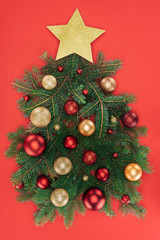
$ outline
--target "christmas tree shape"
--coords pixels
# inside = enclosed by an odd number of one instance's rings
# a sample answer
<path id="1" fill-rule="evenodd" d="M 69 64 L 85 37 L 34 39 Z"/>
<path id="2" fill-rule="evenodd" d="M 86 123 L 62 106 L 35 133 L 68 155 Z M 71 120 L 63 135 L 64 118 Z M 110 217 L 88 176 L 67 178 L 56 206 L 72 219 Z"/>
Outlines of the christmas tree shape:
<path id="1" fill-rule="evenodd" d="M 123 214 L 133 213 L 140 218 L 145 216 L 145 209 L 138 203 L 141 199 L 141 195 L 137 189 L 140 183 L 142 172 L 152 172 L 147 159 L 149 148 L 140 144 L 138 137 L 146 135 L 147 128 L 138 126 L 138 118 L 128 105 L 135 101 L 135 96 L 131 94 L 126 94 L 114 95 L 113 93 L 116 87 L 116 82 L 113 77 L 121 66 L 121 61 L 117 59 L 113 61 L 106 61 L 103 54 L 100 52 L 95 63 L 91 63 L 91 56 L 89 55 L 90 62 L 83 56 L 83 52 L 69 54 L 62 57 L 62 51 L 60 51 L 61 59 L 56 60 L 44 53 L 42 57 L 46 64 L 41 68 L 35 67 L 30 71 L 25 71 L 23 79 L 20 80 L 16 79 L 13 85 L 23 96 L 18 102 L 19 109 L 23 112 L 25 117 L 30 118 L 29 124 L 27 128 L 21 127 L 15 132 L 9 133 L 10 146 L 6 153 L 7 157 L 15 157 L 19 169 L 12 175 L 11 180 L 19 193 L 18 197 L 18 201 L 23 202 L 32 200 L 37 206 L 37 210 L 34 215 L 36 225 L 42 225 L 48 221 L 54 221 L 57 214 L 64 217 L 64 223 L 67 228 L 72 224 L 76 211 L 83 215 L 86 209 L 93 210 L 99 210 L 103 212 L 108 216 L 114 216 L 111 204 L 112 197 L 119 201 L 119 208 Z"/>

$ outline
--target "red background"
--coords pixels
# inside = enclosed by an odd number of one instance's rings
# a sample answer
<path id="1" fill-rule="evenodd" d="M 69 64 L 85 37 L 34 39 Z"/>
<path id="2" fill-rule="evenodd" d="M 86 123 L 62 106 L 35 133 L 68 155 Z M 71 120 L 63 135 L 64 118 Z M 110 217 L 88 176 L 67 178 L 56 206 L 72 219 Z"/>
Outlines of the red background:
<path id="1" fill-rule="evenodd" d="M 0 109 L 1 115 L 1 135 L 0 139 L 1 153 L 0 164 L 1 184 L 1 191 L 0 206 L 1 210 L 0 225 L 0 240 L 57 239 L 103 239 L 156 240 L 160 239 L 160 164 L 159 158 L 160 152 L 160 144 L 159 137 L 160 133 L 159 92 L 160 83 L 159 78 L 159 63 L 160 23 L 159 19 L 160 11 L 160 4 L 159 0 L 103 0 L 99 1 L 83 0 L 76 1 L 72 0 L 57 1 L 53 0 L 29 0 L 25 1 L 21 0 L 6 0 L 1 2 L 0 11 L 1 33 L 0 41 L 1 51 L 1 69 L 0 73 L 1 77 Z M 16 101 L 20 96 L 11 87 L 11 82 L 15 77 L 19 77 L 23 73 L 25 68 L 29 69 L 34 65 L 41 65 L 44 63 L 39 59 L 39 55 L 46 49 L 51 56 L 55 57 L 58 46 L 58 41 L 46 28 L 47 25 L 66 24 L 77 7 L 78 7 L 82 15 L 86 25 L 106 29 L 106 33 L 92 44 L 94 58 L 99 50 L 102 50 L 106 55 L 108 59 L 120 58 L 124 64 L 123 68 L 116 77 L 117 83 L 116 93 L 127 92 L 134 92 L 138 97 L 138 101 L 133 105 L 133 109 L 138 113 L 140 119 L 139 124 L 148 126 L 148 137 L 140 140 L 145 144 L 151 147 L 152 150 L 149 156 L 151 164 L 154 165 L 154 173 L 151 175 L 143 174 L 143 182 L 140 189 L 144 197 L 143 205 L 149 210 L 145 220 L 140 220 L 133 216 L 123 217 L 118 212 L 116 217 L 111 219 L 103 214 L 96 212 L 88 211 L 84 217 L 76 215 L 73 227 L 68 230 L 64 228 L 62 218 L 57 217 L 55 223 L 47 224 L 42 228 L 34 226 L 32 214 L 35 208 L 32 202 L 26 203 L 17 203 L 16 198 L 17 193 L 14 190 L 9 180 L 9 176 L 17 167 L 14 159 L 7 160 L 3 154 L 9 143 L 7 139 L 6 135 L 10 130 L 14 131 L 19 125 L 26 123 L 21 114 L 16 107 Z M 117 204 L 113 203 L 116 210 Z"/>

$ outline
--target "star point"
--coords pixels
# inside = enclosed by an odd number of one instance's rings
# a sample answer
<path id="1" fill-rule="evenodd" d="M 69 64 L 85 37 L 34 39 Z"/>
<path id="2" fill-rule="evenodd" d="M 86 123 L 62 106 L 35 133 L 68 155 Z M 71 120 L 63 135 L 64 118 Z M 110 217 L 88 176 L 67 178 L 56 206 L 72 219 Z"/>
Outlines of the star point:
<path id="1" fill-rule="evenodd" d="M 57 60 L 74 53 L 76 53 L 91 62 L 93 62 L 92 58 L 91 43 L 102 34 L 106 31 L 104 30 L 86 26 L 82 18 L 78 9 L 76 9 L 69 21 L 67 25 L 63 25 L 47 26 L 47 27 L 56 37 L 60 42 L 56 58 Z"/>

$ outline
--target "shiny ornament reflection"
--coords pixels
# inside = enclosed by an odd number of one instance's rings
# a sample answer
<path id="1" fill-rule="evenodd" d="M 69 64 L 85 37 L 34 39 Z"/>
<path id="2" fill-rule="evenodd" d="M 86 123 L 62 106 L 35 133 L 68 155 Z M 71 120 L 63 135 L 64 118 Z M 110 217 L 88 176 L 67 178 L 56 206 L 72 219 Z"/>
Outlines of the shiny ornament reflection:
<path id="1" fill-rule="evenodd" d="M 95 126 L 94 122 L 88 119 L 85 119 L 81 121 L 78 126 L 78 129 L 81 135 L 86 136 L 91 136 L 95 131 Z"/>
<path id="2" fill-rule="evenodd" d="M 72 167 L 72 163 L 69 158 L 65 157 L 62 156 L 62 157 L 57 158 L 54 163 L 54 169 L 56 172 L 57 173 L 60 175 L 65 175 L 69 173 L 71 171 Z"/>
<path id="3" fill-rule="evenodd" d="M 140 166 L 138 164 L 134 163 L 132 163 L 128 164 L 125 168 L 124 173 L 126 178 L 130 181 L 136 181 L 140 179 L 142 175 L 142 170 Z"/>

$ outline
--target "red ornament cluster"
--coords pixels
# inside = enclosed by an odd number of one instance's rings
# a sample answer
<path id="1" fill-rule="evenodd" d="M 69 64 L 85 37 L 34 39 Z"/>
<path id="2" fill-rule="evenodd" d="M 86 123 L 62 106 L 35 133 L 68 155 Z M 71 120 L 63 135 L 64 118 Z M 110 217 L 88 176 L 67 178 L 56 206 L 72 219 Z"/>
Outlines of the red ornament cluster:
<path id="1" fill-rule="evenodd" d="M 37 157 L 37 156 L 41 155 L 44 151 L 46 147 L 46 143 L 44 138 L 41 135 L 37 134 L 32 134 L 28 135 L 24 140 L 24 143 L 23 144 L 24 150 L 28 155 Z"/>
<path id="2" fill-rule="evenodd" d="M 123 195 L 121 199 L 121 202 L 124 204 L 128 204 L 130 201 L 130 197 L 127 195 Z"/>
<path id="3" fill-rule="evenodd" d="M 109 176 L 109 172 L 108 169 L 104 168 L 100 168 L 96 171 L 96 175 L 95 173 L 97 179 L 104 182 L 105 181 L 107 180 Z"/>
<path id="4" fill-rule="evenodd" d="M 88 150 L 83 153 L 83 157 L 82 158 L 84 163 L 88 165 L 91 165 L 95 163 L 97 159 L 97 156 L 95 152 L 90 150 Z"/>
<path id="5" fill-rule="evenodd" d="M 69 149 L 73 149 L 77 147 L 77 139 L 73 136 L 67 136 L 64 141 L 64 146 Z"/>
<path id="6" fill-rule="evenodd" d="M 92 187 L 85 191 L 85 193 L 83 195 L 83 203 L 86 208 L 90 210 L 100 210 L 104 206 L 106 198 L 105 199 L 105 195 L 101 189 L 94 187 Z"/>
<path id="7" fill-rule="evenodd" d="M 123 125 L 130 128 L 136 127 L 138 123 L 138 118 L 137 114 L 132 111 L 130 111 L 126 113 L 125 114 L 122 119 Z"/>
<path id="8" fill-rule="evenodd" d="M 74 101 L 72 100 L 70 100 L 66 102 L 64 106 L 64 108 L 65 112 L 69 115 L 73 115 L 77 113 L 79 108 L 78 109 L 78 104 Z"/>
<path id="9" fill-rule="evenodd" d="M 62 72 L 63 71 L 63 67 L 61 66 L 59 66 L 58 69 L 59 72 Z"/>
<path id="10" fill-rule="evenodd" d="M 50 185 L 50 181 L 45 175 L 41 175 L 41 177 L 40 175 L 37 181 L 37 186 L 42 189 L 45 189 L 49 187 Z"/>

